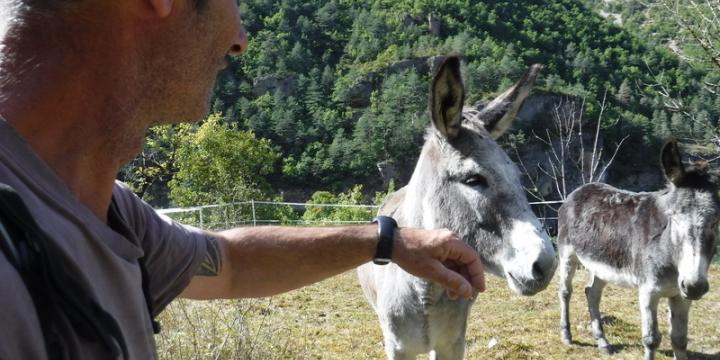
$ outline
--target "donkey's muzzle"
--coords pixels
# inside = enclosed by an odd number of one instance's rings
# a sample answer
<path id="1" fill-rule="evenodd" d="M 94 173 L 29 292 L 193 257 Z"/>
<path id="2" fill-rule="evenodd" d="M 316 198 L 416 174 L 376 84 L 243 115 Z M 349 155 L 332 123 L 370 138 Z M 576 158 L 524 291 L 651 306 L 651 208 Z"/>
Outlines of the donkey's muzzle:
<path id="1" fill-rule="evenodd" d="M 683 297 L 689 300 L 698 300 L 709 291 L 709 284 L 707 280 L 701 280 L 694 282 L 688 282 L 683 280 L 681 283 L 680 289 Z"/>
<path id="2" fill-rule="evenodd" d="M 526 276 L 508 271 L 508 276 L 514 284 L 521 295 L 529 296 L 537 293 L 545 289 L 548 285 L 554 273 L 556 267 L 556 263 L 554 257 L 544 258 L 539 259 L 532 264 L 532 268 L 530 276 Z"/>

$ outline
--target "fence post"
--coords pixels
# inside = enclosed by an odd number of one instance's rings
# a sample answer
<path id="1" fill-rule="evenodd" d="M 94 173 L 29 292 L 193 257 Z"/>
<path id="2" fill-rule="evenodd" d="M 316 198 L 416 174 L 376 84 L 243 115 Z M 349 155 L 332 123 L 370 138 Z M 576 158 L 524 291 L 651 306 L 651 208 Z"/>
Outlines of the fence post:
<path id="1" fill-rule="evenodd" d="M 201 230 L 203 227 L 204 229 L 203 212 L 203 208 L 202 206 L 198 208 L 199 216 L 199 222 Z"/>
<path id="2" fill-rule="evenodd" d="M 252 211 L 253 225 L 253 226 L 257 226 L 256 219 L 255 202 L 254 200 L 251 200 Z"/>

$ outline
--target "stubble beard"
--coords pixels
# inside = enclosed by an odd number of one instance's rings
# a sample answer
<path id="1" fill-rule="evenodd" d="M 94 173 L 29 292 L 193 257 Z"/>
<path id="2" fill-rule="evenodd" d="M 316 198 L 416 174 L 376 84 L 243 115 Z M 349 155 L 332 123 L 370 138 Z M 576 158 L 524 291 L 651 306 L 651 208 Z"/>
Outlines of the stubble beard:
<path id="1" fill-rule="evenodd" d="M 146 128 L 154 126 L 198 121 L 207 116 L 210 108 L 210 100 L 214 90 L 215 79 L 208 79 L 198 74 L 189 74 L 195 69 L 202 68 L 197 66 L 183 66 L 181 58 L 174 64 L 147 64 L 143 73 L 146 74 L 143 79 L 139 79 L 138 84 L 143 84 L 139 90 L 140 99 L 139 114 Z"/>

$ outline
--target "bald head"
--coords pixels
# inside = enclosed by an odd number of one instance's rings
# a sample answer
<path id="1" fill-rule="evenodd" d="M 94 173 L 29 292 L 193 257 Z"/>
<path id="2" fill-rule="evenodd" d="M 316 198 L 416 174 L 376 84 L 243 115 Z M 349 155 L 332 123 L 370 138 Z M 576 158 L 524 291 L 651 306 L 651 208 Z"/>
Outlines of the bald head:
<path id="1" fill-rule="evenodd" d="M 21 3 L 29 10 L 41 11 L 46 10 L 51 10 L 59 6 L 62 6 L 79 3 L 88 0 L 11 0 L 11 2 L 17 2 Z M 205 8 L 207 4 L 208 0 L 186 0 L 193 4 L 196 9 L 201 10 Z"/>

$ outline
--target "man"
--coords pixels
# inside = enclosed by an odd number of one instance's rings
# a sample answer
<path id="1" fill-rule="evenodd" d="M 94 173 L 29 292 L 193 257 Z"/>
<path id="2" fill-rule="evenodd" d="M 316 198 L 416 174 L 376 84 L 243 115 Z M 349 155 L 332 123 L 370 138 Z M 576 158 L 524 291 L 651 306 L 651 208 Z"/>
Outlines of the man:
<path id="1" fill-rule="evenodd" d="M 120 168 L 140 150 L 149 126 L 200 119 L 208 113 L 207 103 L 217 72 L 226 67 L 226 55 L 240 55 L 248 45 L 235 0 L 2 0 L 0 52 L 0 181 L 16 189 L 40 226 L 79 268 L 93 296 L 117 322 L 131 359 L 153 358 L 155 345 L 144 298 L 138 259 L 142 257 L 147 270 L 149 295 L 156 314 L 177 296 L 199 299 L 269 296 L 316 282 L 373 260 L 378 242 L 378 225 L 323 228 L 268 227 L 242 228 L 210 234 L 161 217 L 114 180 Z M 409 272 L 443 284 L 451 296 L 468 298 L 484 288 L 483 270 L 476 253 L 447 230 L 423 230 L 402 228 L 395 231 L 392 261 Z M 41 359 L 47 356 L 40 323 L 27 289 L 15 269 L 0 254 L 0 359 Z M 99 346 L 77 334 L 77 329 L 66 329 L 62 336 L 71 358 L 101 358 Z"/>

